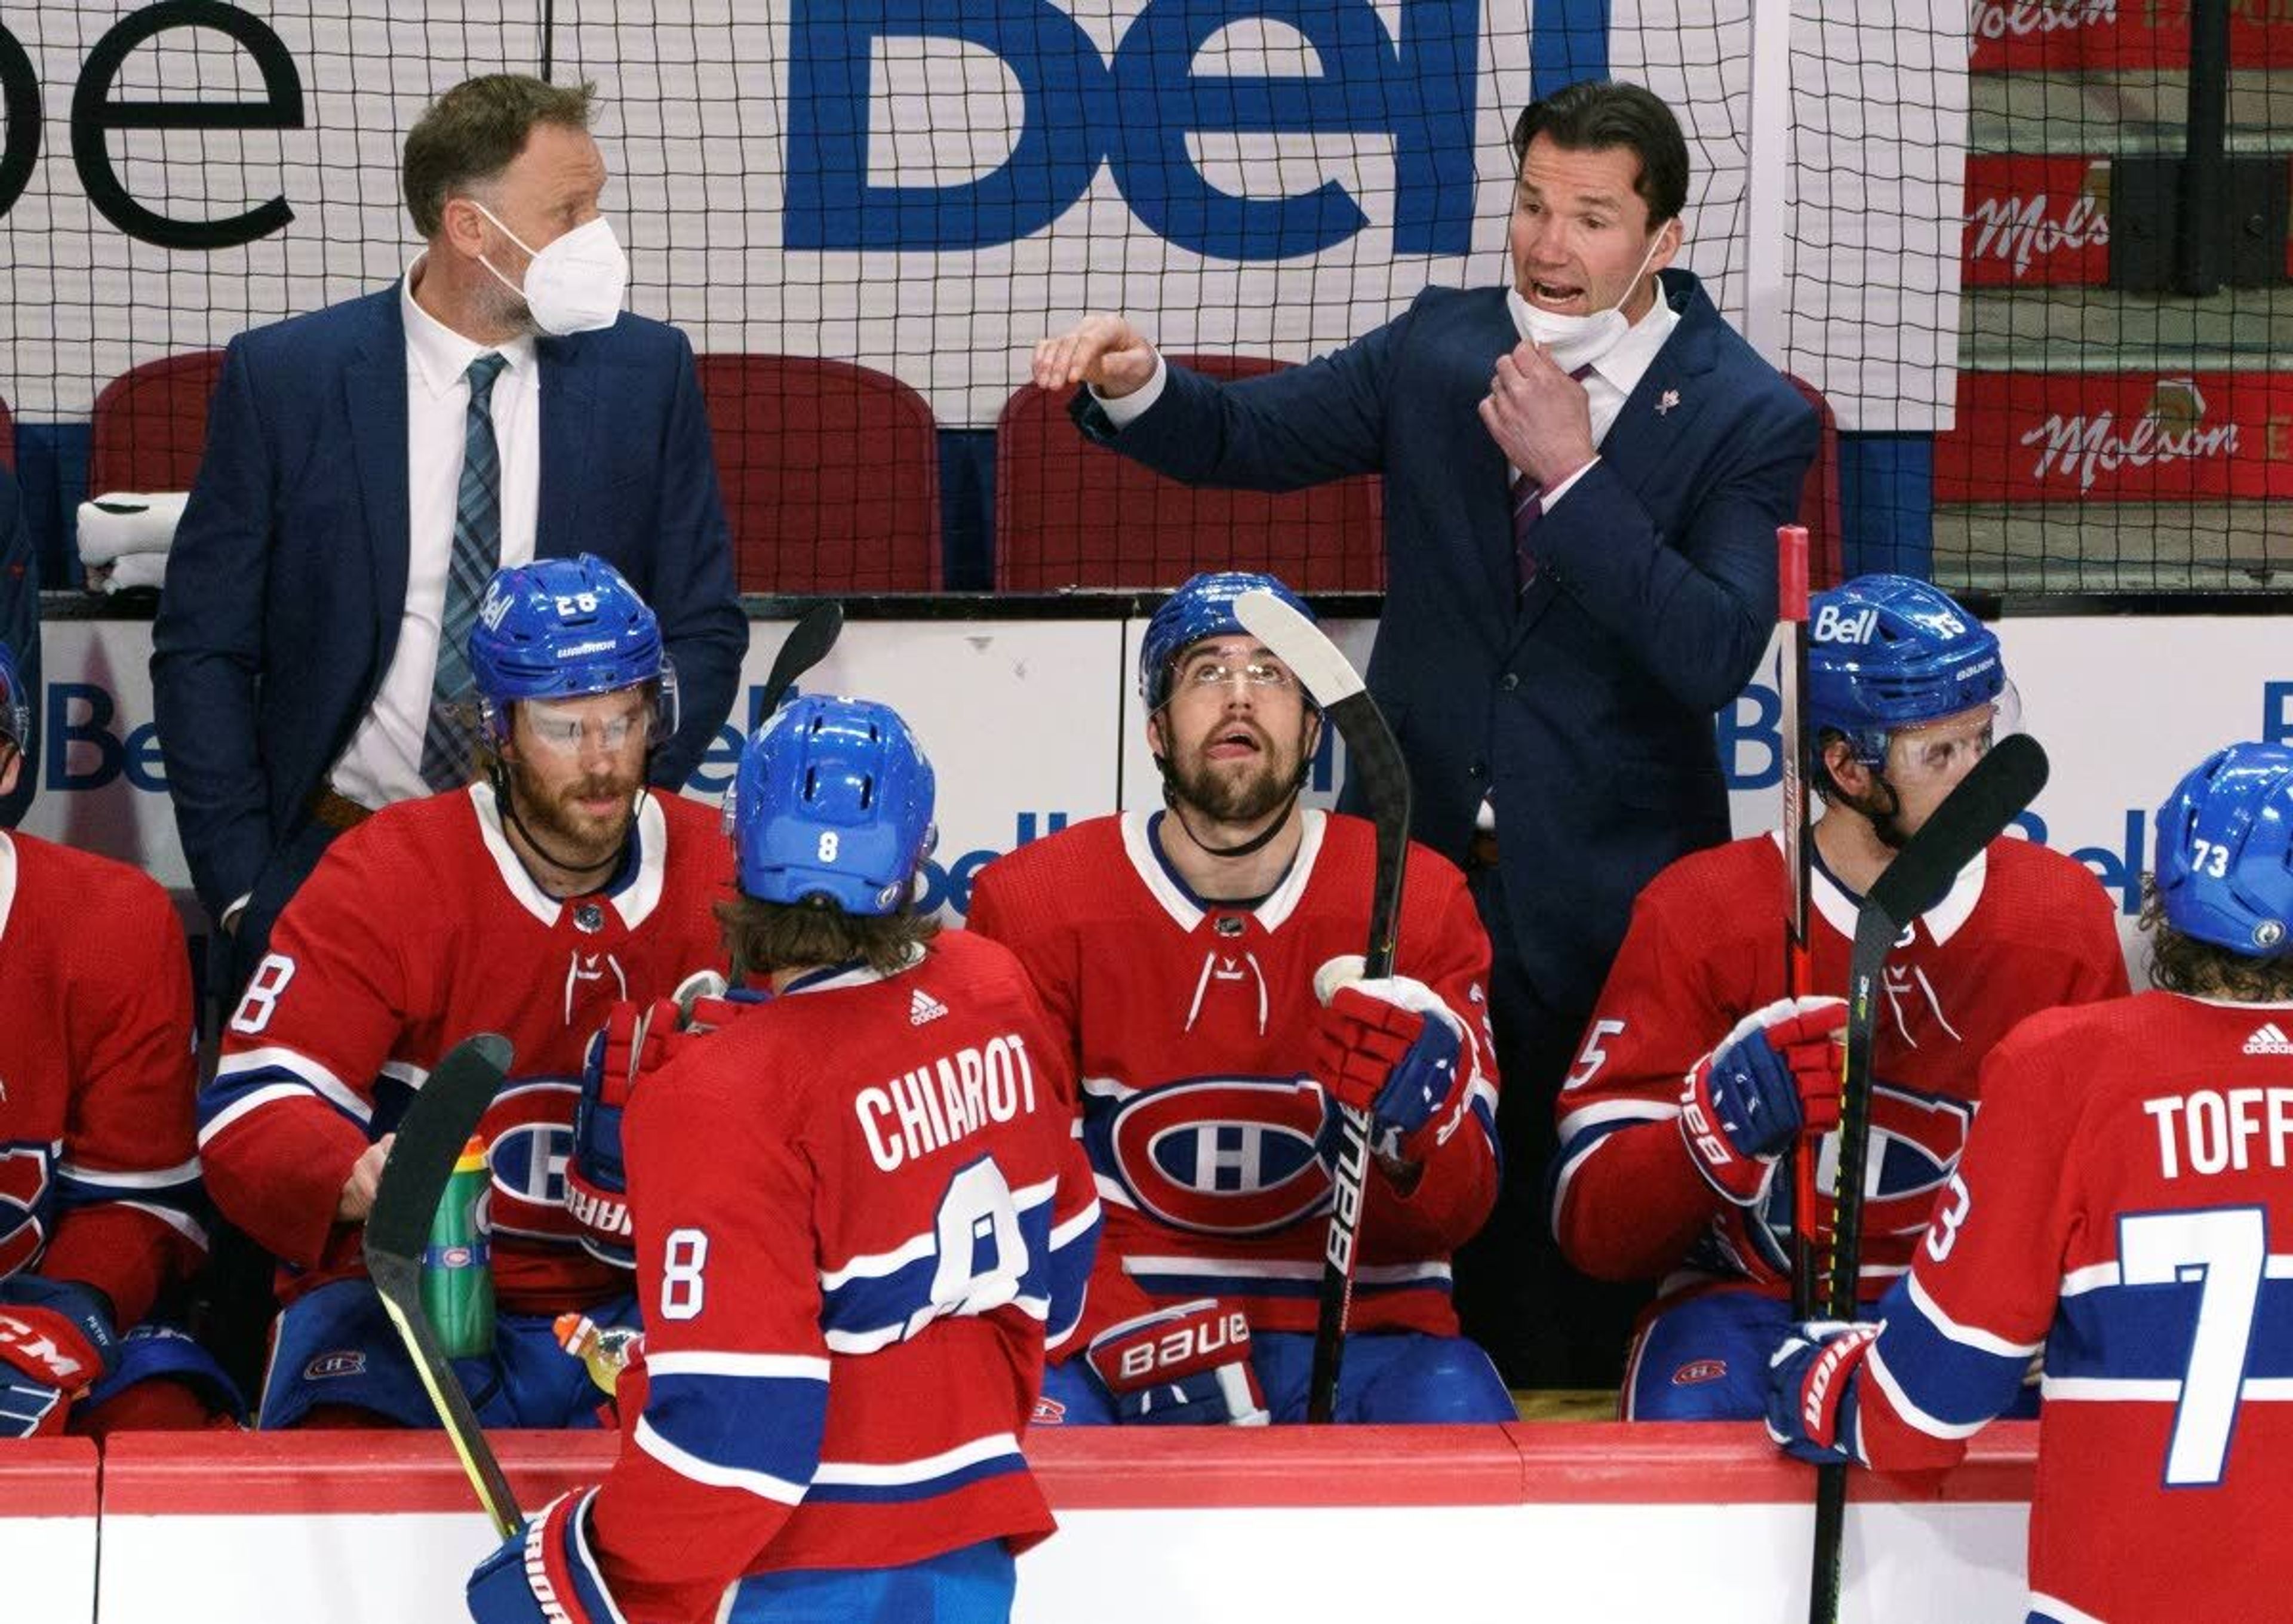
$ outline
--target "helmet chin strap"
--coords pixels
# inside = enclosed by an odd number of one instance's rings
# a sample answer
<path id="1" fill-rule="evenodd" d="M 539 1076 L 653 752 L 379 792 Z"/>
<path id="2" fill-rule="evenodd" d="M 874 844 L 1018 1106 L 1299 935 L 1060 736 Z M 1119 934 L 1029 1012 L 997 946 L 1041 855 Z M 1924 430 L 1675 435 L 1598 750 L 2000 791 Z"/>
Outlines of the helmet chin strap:
<path id="1" fill-rule="evenodd" d="M 1248 856 L 1265 847 L 1285 828 L 1310 772 L 1311 758 L 1301 763 L 1300 772 L 1277 815 L 1258 834 L 1233 845 L 1216 846 L 1203 839 L 1186 814 L 1174 775 L 1165 756 L 1159 754 L 1153 756 L 1162 779 L 1163 796 L 1165 804 L 1192 843 L 1207 854 L 1222 859 Z"/>
<path id="2" fill-rule="evenodd" d="M 503 815 L 529 845 L 548 863 L 561 871 L 581 877 L 608 872 L 625 860 L 635 820 L 625 829 L 621 841 L 610 855 L 597 862 L 583 865 L 561 857 L 542 842 L 519 815 L 506 764 L 498 756 L 489 768 L 489 777 Z"/>

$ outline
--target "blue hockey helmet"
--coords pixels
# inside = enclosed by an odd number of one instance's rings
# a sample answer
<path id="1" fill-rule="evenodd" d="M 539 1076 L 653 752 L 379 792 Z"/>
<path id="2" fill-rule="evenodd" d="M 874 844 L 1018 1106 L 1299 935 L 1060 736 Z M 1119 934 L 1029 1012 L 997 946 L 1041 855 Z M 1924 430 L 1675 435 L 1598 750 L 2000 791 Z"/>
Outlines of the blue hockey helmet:
<path id="1" fill-rule="evenodd" d="M 586 553 L 574 559 L 545 559 L 498 570 L 490 582 L 468 639 L 468 659 L 480 699 L 485 735 L 498 748 L 509 734 L 511 705 L 520 701 L 575 699 L 655 683 L 655 707 L 650 738 L 654 748 L 665 743 L 677 728 L 677 679 L 652 610 L 610 563 Z"/>
<path id="2" fill-rule="evenodd" d="M 1139 647 L 1138 688 L 1149 715 L 1159 712 L 1169 702 L 1175 661 L 1187 647 L 1205 638 L 1244 631 L 1234 608 L 1236 600 L 1250 591 L 1266 589 L 1311 620 L 1315 618 L 1309 607 L 1283 582 L 1270 574 L 1242 571 L 1201 572 L 1187 581 L 1153 613 Z"/>
<path id="3" fill-rule="evenodd" d="M 30 735 L 30 699 L 10 649 L 4 642 L 0 642 L 0 739 L 4 739 L 20 751 L 26 747 Z"/>
<path id="4" fill-rule="evenodd" d="M 822 896 L 854 916 L 888 916 L 906 905 L 914 875 L 932 848 L 936 775 L 905 721 L 886 704 L 846 698 L 801 695 L 781 708 L 747 741 L 724 807 L 725 828 L 734 841 L 739 887 L 748 897 L 781 904 Z"/>
<path id="5" fill-rule="evenodd" d="M 2238 743 L 2214 753 L 2186 774 L 2156 813 L 2152 875 L 2167 922 L 2182 933 L 2251 957 L 2276 958 L 2293 948 L 2293 747 L 2273 743 Z"/>
<path id="6" fill-rule="evenodd" d="M 1996 732 L 2012 731 L 2019 718 L 2018 702 L 2006 678 L 1997 636 L 1944 593 L 1924 581 L 1893 574 L 1866 574 L 1811 598 L 1807 642 L 1809 747 L 1819 785 L 1828 780 L 1821 770 L 1822 731 L 1831 729 L 1849 739 L 1860 760 L 1875 769 L 1884 764 L 1894 730 L 1928 723 L 1991 703 L 1998 707 Z"/>

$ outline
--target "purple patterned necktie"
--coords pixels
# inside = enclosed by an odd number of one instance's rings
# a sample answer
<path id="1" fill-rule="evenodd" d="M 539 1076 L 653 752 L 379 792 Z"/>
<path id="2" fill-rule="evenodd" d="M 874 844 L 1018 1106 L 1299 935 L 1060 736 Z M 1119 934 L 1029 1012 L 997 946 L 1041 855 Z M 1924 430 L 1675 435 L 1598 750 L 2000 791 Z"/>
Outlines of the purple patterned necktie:
<path id="1" fill-rule="evenodd" d="M 1525 593 L 1534 584 L 1539 570 L 1539 562 L 1530 545 L 1531 533 L 1543 515 L 1541 483 L 1523 473 L 1512 484 L 1511 527 L 1517 570 L 1518 593 Z M 1589 365 L 1576 369 L 1570 376 L 1580 383 L 1595 369 Z"/>

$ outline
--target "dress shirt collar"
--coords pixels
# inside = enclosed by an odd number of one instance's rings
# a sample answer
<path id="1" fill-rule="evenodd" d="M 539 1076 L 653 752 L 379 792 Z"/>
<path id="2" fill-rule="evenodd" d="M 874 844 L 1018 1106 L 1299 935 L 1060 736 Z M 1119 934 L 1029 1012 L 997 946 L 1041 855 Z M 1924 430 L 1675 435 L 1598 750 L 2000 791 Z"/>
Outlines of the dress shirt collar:
<path id="1" fill-rule="evenodd" d="M 534 340 L 529 335 L 492 345 L 478 343 L 446 326 L 421 307 L 413 294 L 414 284 L 421 271 L 423 256 L 418 255 L 401 279 L 401 303 L 408 351 L 415 373 L 432 400 L 442 400 L 463 381 L 468 366 L 478 355 L 490 351 L 502 355 L 513 376 L 521 376 L 535 360 Z"/>
<path id="2" fill-rule="evenodd" d="M 1595 373 L 1628 400 L 1681 319 L 1673 309 L 1660 271 L 1657 275 L 1657 294 L 1649 309 L 1616 344 L 1592 364 Z"/>

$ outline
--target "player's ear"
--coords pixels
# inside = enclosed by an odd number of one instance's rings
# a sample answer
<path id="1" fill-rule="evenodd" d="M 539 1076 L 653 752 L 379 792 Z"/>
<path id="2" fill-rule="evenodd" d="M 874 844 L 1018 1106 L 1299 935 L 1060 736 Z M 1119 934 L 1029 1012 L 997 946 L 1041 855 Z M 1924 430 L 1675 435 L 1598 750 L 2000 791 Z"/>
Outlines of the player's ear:
<path id="1" fill-rule="evenodd" d="M 1851 742 L 1842 737 L 1834 735 L 1823 740 L 1821 758 L 1833 788 L 1851 799 L 1868 794 L 1872 785 L 1872 772 L 1856 756 Z"/>
<path id="2" fill-rule="evenodd" d="M 20 751 L 11 750 L 5 769 L 0 771 L 0 798 L 4 798 L 13 792 L 17 787 L 22 772 L 23 757 Z"/>
<path id="3" fill-rule="evenodd" d="M 1159 710 L 1147 716 L 1146 733 L 1151 755 L 1159 759 L 1166 759 L 1170 754 L 1165 728 L 1164 713 Z"/>

